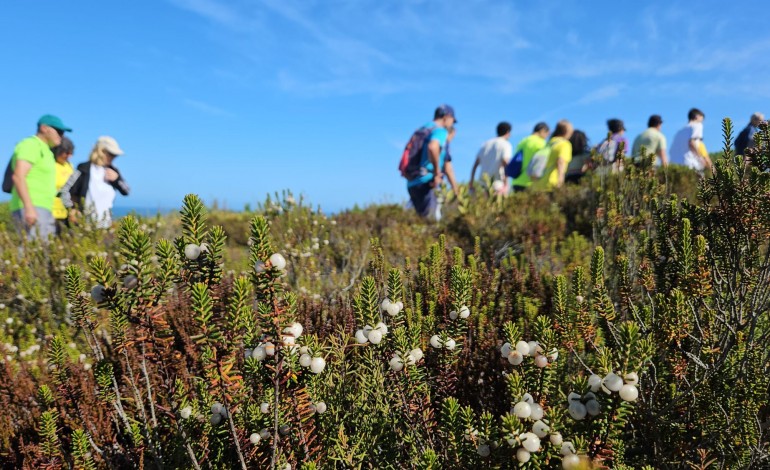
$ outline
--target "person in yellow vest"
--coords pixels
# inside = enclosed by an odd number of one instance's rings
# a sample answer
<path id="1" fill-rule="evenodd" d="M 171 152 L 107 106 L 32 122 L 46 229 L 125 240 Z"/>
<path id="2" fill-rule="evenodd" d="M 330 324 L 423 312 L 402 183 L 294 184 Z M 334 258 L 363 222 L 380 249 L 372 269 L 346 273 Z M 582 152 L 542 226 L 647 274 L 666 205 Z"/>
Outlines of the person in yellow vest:
<path id="1" fill-rule="evenodd" d="M 550 149 L 549 157 L 542 177 L 532 183 L 532 188 L 551 191 L 556 188 L 562 187 L 565 183 L 567 167 L 572 159 L 572 145 L 569 139 L 575 130 L 572 125 L 568 120 L 564 119 L 558 122 L 547 145 Z"/>
<path id="2" fill-rule="evenodd" d="M 69 160 L 74 153 L 74 144 L 68 137 L 64 136 L 60 144 L 52 149 L 56 164 L 56 175 L 55 182 L 57 193 L 56 199 L 54 200 L 52 212 L 56 225 L 56 232 L 57 236 L 61 235 L 64 229 L 69 227 L 68 210 L 62 202 L 59 192 L 75 170 Z"/>

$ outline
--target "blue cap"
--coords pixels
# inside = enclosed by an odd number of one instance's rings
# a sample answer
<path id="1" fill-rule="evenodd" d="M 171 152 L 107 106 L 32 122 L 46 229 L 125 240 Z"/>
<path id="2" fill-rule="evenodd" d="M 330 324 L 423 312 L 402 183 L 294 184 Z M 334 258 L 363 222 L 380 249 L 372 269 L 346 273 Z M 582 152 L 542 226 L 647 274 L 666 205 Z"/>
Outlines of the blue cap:
<path id="1" fill-rule="evenodd" d="M 48 114 L 41 117 L 38 122 L 38 126 L 42 125 L 46 125 L 55 129 L 66 132 L 71 132 L 72 130 L 71 128 L 67 127 L 59 117 L 52 115 Z"/>
<path id="2" fill-rule="evenodd" d="M 434 119 L 438 119 L 447 116 L 452 116 L 457 123 L 457 119 L 453 107 L 447 104 L 443 104 L 436 108 L 434 115 Z"/>

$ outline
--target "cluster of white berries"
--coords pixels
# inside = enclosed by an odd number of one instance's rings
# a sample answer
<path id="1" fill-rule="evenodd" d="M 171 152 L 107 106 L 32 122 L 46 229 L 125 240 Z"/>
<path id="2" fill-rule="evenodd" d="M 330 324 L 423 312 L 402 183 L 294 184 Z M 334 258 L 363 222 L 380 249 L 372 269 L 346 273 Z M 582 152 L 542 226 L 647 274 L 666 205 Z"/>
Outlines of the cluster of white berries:
<path id="1" fill-rule="evenodd" d="M 186 245 L 184 249 L 185 257 L 189 260 L 193 261 L 198 259 L 203 252 L 208 252 L 208 246 L 205 242 L 200 245 L 195 244 L 191 243 Z"/>
<path id="2" fill-rule="evenodd" d="M 470 311 L 468 307 L 464 305 L 459 309 L 459 311 L 452 310 L 449 314 L 451 320 L 456 320 L 458 317 L 463 319 L 467 319 L 470 315 Z"/>
<path id="3" fill-rule="evenodd" d="M 629 402 L 633 402 L 637 400 L 639 393 L 637 387 L 639 378 L 637 373 L 633 372 L 627 373 L 623 377 L 611 372 L 603 378 L 594 374 L 589 377 L 588 382 L 592 392 L 597 392 L 600 390 L 609 395 L 613 392 L 617 392 L 622 400 Z"/>
<path id="4" fill-rule="evenodd" d="M 365 344 L 367 343 L 378 344 L 382 341 L 383 337 L 387 335 L 389 331 L 387 325 L 382 322 L 380 322 L 374 327 L 367 325 L 362 329 L 357 330 L 355 334 L 355 339 L 358 344 Z"/>
<path id="5" fill-rule="evenodd" d="M 543 368 L 547 366 L 549 362 L 555 361 L 558 357 L 558 352 L 554 347 L 546 356 L 542 347 L 535 341 L 527 341 L 519 340 L 514 347 L 508 341 L 501 346 L 501 354 L 503 358 L 507 358 L 510 364 L 515 365 L 520 365 L 526 356 L 532 356 L 536 367 Z"/>
<path id="6" fill-rule="evenodd" d="M 423 351 L 419 348 L 415 348 L 410 351 L 402 357 L 402 355 L 398 353 L 395 353 L 389 362 L 391 370 L 398 372 L 402 370 L 406 366 L 410 366 L 414 365 L 418 362 L 423 358 Z"/>
<path id="7" fill-rule="evenodd" d="M 267 429 L 263 429 L 258 432 L 253 433 L 251 434 L 249 439 L 250 441 L 253 445 L 257 445 L 261 440 L 266 440 L 270 438 L 270 434 L 268 430 Z"/>
<path id="8" fill-rule="evenodd" d="M 327 405 L 323 401 L 319 401 L 310 405 L 310 409 L 312 413 L 316 413 L 321 414 L 325 413 L 327 409 Z"/>
<path id="9" fill-rule="evenodd" d="M 440 349 L 444 348 L 448 350 L 454 350 L 456 347 L 456 341 L 451 338 L 444 338 L 437 334 L 430 337 L 430 343 L 433 348 Z"/>
<path id="10" fill-rule="evenodd" d="M 391 316 L 395 316 L 403 310 L 404 306 L 401 301 L 396 302 L 392 302 L 389 298 L 385 298 L 382 302 L 380 306 L 382 311 L 386 313 Z"/>
<path id="11" fill-rule="evenodd" d="M 529 461 L 531 457 L 531 453 L 536 452 L 540 449 L 542 439 L 549 435 L 550 428 L 544 419 L 544 411 L 541 405 L 535 401 L 529 393 L 525 393 L 522 398 L 512 409 L 511 413 L 522 419 L 528 419 L 533 421 L 531 432 L 520 433 L 517 437 L 512 435 L 507 438 L 508 444 L 515 447 L 519 447 L 516 454 L 517 460 L 521 463 L 525 463 Z M 551 436 L 552 442 L 555 436 L 561 440 L 561 436 L 557 434 Z"/>
<path id="12" fill-rule="evenodd" d="M 601 406 L 596 396 L 593 392 L 589 392 L 582 396 L 572 391 L 568 396 L 568 404 L 569 402 L 568 412 L 573 419 L 579 421 L 585 419 L 587 415 L 596 416 L 601 412 Z"/>
<path id="13" fill-rule="evenodd" d="M 227 418 L 228 412 L 225 406 L 218 402 L 211 406 L 211 410 L 210 423 L 215 426 L 219 425 L 223 419 Z"/>
<path id="14" fill-rule="evenodd" d="M 324 370 L 326 366 L 326 362 L 324 358 L 319 356 L 317 357 L 311 357 L 309 349 L 305 346 L 300 347 L 300 355 L 299 362 L 302 367 L 309 368 L 313 374 L 320 374 Z"/>

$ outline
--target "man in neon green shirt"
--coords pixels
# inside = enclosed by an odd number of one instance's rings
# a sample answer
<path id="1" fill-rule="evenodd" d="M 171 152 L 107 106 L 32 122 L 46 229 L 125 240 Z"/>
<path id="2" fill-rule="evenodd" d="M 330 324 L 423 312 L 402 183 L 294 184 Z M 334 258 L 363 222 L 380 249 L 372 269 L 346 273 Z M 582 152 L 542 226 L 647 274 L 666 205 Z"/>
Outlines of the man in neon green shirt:
<path id="1" fill-rule="evenodd" d="M 64 132 L 71 131 L 57 116 L 45 115 L 38 120 L 36 135 L 24 139 L 16 145 L 11 161 L 13 172 L 13 186 L 10 208 L 14 219 L 18 226 L 25 231 L 29 239 L 39 238 L 44 240 L 56 231 L 52 210 L 57 191 L 55 186 L 56 164 L 51 148 L 60 144 Z"/>
<path id="2" fill-rule="evenodd" d="M 522 151 L 522 171 L 520 175 L 512 181 L 513 189 L 516 192 L 522 191 L 530 186 L 532 182 L 526 170 L 534 154 L 546 146 L 546 138 L 549 132 L 549 126 L 544 122 L 539 122 L 535 126 L 532 134 L 520 141 L 513 153 L 515 155 Z"/>

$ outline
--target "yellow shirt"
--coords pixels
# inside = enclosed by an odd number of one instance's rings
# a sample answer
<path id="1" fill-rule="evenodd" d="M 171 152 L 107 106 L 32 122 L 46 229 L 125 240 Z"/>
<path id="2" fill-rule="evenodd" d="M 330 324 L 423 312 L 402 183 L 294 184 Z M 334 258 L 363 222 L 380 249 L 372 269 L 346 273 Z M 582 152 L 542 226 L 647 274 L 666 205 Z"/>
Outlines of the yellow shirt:
<path id="1" fill-rule="evenodd" d="M 55 183 L 57 194 L 67 181 L 74 171 L 72 165 L 68 161 L 61 165 L 57 160 L 55 170 L 56 172 Z M 63 204 L 60 198 L 57 196 L 54 201 L 52 211 L 53 217 L 56 219 L 66 219 L 68 215 L 68 211 Z"/>
<path id="2" fill-rule="evenodd" d="M 558 186 L 559 181 L 557 165 L 558 160 L 563 159 L 566 172 L 566 167 L 572 159 L 572 145 L 570 141 L 561 137 L 554 137 L 549 143 L 551 150 L 543 177 L 532 183 L 534 188 L 550 190 Z"/>

